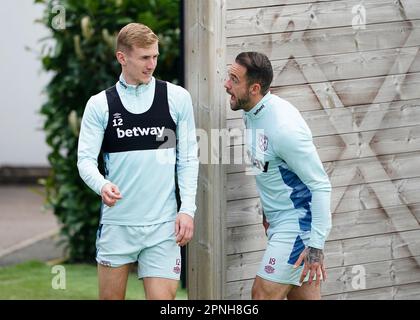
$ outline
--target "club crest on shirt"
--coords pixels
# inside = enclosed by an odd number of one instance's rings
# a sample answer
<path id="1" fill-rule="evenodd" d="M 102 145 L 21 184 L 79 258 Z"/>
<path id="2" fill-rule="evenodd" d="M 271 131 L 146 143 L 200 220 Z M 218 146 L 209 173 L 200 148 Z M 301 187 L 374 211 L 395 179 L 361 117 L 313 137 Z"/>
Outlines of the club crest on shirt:
<path id="1" fill-rule="evenodd" d="M 114 113 L 113 116 L 116 120 L 117 119 L 121 117 L 121 114 L 119 113 Z"/>
<path id="2" fill-rule="evenodd" d="M 267 150 L 268 146 L 268 140 L 267 136 L 263 135 L 265 134 L 260 134 L 259 137 L 258 141 L 259 143 L 259 148 L 263 151 L 265 152 Z"/>
<path id="3" fill-rule="evenodd" d="M 264 162 L 262 158 L 261 160 L 251 154 L 253 153 L 248 149 L 247 152 L 248 157 L 252 166 L 253 172 L 257 175 L 261 173 L 266 173 L 268 169 L 269 163 L 268 161 Z"/>

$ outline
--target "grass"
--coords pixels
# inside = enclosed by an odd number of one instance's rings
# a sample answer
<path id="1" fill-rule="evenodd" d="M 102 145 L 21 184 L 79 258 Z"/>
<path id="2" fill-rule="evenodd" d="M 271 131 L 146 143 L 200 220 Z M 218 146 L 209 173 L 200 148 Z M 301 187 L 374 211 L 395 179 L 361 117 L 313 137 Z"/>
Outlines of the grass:
<path id="1" fill-rule="evenodd" d="M 51 284 L 56 283 L 61 284 L 57 277 L 58 273 L 52 273 L 54 266 L 38 261 L 31 261 L 8 267 L 0 267 L 0 300 L 60 300 L 64 299 L 69 300 L 94 300 L 98 299 L 97 271 L 96 265 L 76 264 L 63 264 L 65 271 L 65 289 L 53 289 Z M 131 273 L 128 281 L 126 297 L 127 300 L 140 300 L 144 299 L 143 282 L 138 280 L 135 273 Z M 187 299 L 187 295 L 186 290 L 179 287 L 176 299 Z"/>

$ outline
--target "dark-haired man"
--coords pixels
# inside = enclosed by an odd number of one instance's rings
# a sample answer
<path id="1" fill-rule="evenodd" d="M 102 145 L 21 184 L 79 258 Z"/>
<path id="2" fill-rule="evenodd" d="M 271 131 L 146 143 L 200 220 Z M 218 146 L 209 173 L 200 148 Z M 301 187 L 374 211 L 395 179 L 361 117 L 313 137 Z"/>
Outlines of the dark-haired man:
<path id="1" fill-rule="evenodd" d="M 323 259 L 323 248 L 331 227 L 330 202 L 331 186 L 313 143 L 311 132 L 298 110 L 288 102 L 270 93 L 269 89 L 273 78 L 273 69 L 267 56 L 257 52 L 242 52 L 236 58 L 234 63 L 230 66 L 225 86 L 227 93 L 231 95 L 230 104 L 232 110 L 245 110 L 244 119 L 249 135 L 246 140 L 247 150 L 256 175 L 256 181 L 263 209 L 263 222 L 268 238 L 268 244 L 252 289 L 252 299 L 320 299 L 320 278 L 327 279 Z"/>

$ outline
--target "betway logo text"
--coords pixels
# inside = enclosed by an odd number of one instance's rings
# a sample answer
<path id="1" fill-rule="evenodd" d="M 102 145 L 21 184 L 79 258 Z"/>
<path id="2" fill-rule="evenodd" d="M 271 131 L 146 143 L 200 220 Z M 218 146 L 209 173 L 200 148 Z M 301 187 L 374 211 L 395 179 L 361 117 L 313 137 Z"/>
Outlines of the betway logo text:
<path id="1" fill-rule="evenodd" d="M 123 130 L 119 128 L 116 129 L 117 133 L 117 137 L 120 138 L 138 136 L 145 136 L 152 135 L 156 136 L 160 139 L 163 135 L 163 134 L 165 127 L 149 127 L 145 128 L 137 127 L 132 127 L 134 128 L 130 129 Z"/>

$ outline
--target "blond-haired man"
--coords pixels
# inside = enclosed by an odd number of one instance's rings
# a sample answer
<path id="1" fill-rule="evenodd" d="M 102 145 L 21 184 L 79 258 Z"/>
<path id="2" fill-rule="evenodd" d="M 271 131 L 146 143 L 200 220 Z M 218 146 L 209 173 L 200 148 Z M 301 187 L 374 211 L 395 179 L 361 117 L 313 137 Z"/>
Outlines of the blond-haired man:
<path id="1" fill-rule="evenodd" d="M 100 299 L 124 299 L 129 270 L 132 263 L 138 262 L 138 276 L 143 279 L 146 299 L 175 299 L 181 268 L 180 247 L 189 242 L 193 235 L 193 219 L 196 207 L 195 203 L 198 169 L 197 146 L 191 97 L 186 90 L 176 85 L 155 79 L 153 75 L 159 54 L 159 39 L 151 29 L 141 23 L 130 23 L 121 29 L 117 38 L 116 57 L 122 68 L 122 72 L 116 85 L 91 97 L 87 103 L 82 121 L 78 150 L 78 166 L 80 175 L 87 185 L 102 197 L 101 219 L 96 240 Z M 178 213 L 175 192 L 175 173 L 177 173 L 181 199 L 181 207 Z M 97 158 L 102 149 L 104 157 L 105 177 L 98 171 Z"/>

